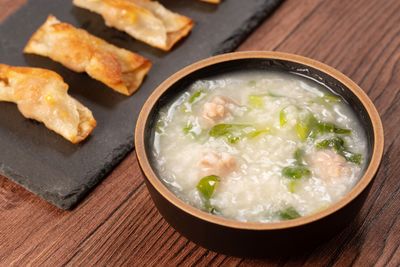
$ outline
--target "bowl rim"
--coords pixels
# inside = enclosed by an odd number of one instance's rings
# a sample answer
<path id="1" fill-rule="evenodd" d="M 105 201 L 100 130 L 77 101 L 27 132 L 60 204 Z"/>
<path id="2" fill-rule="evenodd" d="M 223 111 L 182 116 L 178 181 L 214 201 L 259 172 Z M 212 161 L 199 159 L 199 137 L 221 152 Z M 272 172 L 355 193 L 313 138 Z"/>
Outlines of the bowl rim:
<path id="1" fill-rule="evenodd" d="M 384 136 L 382 123 L 378 112 L 371 100 L 367 95 L 356 83 L 339 71 L 321 62 L 305 57 L 293 54 L 273 51 L 247 51 L 245 52 L 236 52 L 219 55 L 203 59 L 185 67 L 169 77 L 157 87 L 146 101 L 139 115 L 135 131 L 135 149 L 138 161 L 145 177 L 158 192 L 170 203 L 182 211 L 204 221 L 226 227 L 247 230 L 276 230 L 296 227 L 311 223 L 324 218 L 338 211 L 351 202 L 364 191 L 374 178 L 380 164 L 382 158 L 384 146 Z M 342 83 L 347 88 L 358 98 L 366 110 L 371 120 L 374 136 L 374 144 L 369 165 L 364 174 L 353 188 L 340 200 L 327 208 L 313 214 L 291 220 L 267 223 L 255 222 L 242 222 L 213 215 L 196 208 L 186 203 L 180 199 L 164 185 L 153 170 L 145 150 L 145 127 L 150 114 L 154 106 L 162 95 L 174 84 L 184 77 L 196 71 L 207 67 L 216 64 L 229 61 L 241 60 L 244 59 L 271 59 L 282 60 L 302 64 L 316 69 L 328 75 Z"/>

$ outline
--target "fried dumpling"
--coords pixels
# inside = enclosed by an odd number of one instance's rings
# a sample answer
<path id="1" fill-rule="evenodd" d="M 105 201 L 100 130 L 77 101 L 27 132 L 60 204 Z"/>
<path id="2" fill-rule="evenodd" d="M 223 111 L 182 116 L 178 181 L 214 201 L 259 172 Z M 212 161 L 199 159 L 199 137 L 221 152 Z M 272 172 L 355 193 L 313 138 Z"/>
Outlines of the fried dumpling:
<path id="1" fill-rule="evenodd" d="M 201 1 L 209 3 L 218 4 L 222 1 L 218 0 L 201 0 Z"/>
<path id="2" fill-rule="evenodd" d="M 105 41 L 90 34 L 84 30 L 76 28 L 69 24 L 61 22 L 55 17 L 50 15 L 42 26 L 33 35 L 26 46 L 24 52 L 50 57 L 52 59 L 77 72 L 86 72 L 93 78 L 102 82 L 116 91 L 125 95 L 130 95 L 138 89 L 151 67 L 151 62 L 143 57 L 137 54 L 110 44 Z"/>
<path id="3" fill-rule="evenodd" d="M 0 64 L 0 101 L 14 102 L 24 117 L 36 120 L 44 123 L 46 127 L 61 135 L 66 139 L 73 143 L 78 143 L 85 139 L 93 130 L 96 125 L 96 121 L 93 117 L 92 112 L 75 99 L 67 94 L 68 86 L 57 73 L 47 70 L 38 68 L 20 67 L 16 67 Z"/>
<path id="4" fill-rule="evenodd" d="M 174 44 L 184 37 L 189 34 L 193 26 L 193 21 L 189 18 L 170 11 L 156 1 L 144 0 L 104 0 L 100 1 L 86 0 L 74 0 L 73 2 L 76 6 L 87 9 L 98 14 L 102 15 L 107 26 L 114 27 L 129 34 L 133 37 L 150 45 L 166 51 L 170 50 Z"/>

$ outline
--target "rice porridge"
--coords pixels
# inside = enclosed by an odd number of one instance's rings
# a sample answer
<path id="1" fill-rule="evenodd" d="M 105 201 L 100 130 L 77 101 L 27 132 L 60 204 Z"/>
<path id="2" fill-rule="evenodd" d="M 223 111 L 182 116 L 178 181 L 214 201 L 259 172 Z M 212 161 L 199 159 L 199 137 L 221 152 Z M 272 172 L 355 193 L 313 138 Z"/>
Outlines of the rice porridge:
<path id="1" fill-rule="evenodd" d="M 367 149 L 365 134 L 358 119 L 344 100 L 316 82 L 297 75 L 271 71 L 237 72 L 196 81 L 171 103 L 160 110 L 154 132 L 153 155 L 153 164 L 163 182 L 182 200 L 204 211 L 238 221 L 263 222 L 273 222 L 292 219 L 312 214 L 326 208 L 341 199 L 357 182 L 363 174 Z"/>

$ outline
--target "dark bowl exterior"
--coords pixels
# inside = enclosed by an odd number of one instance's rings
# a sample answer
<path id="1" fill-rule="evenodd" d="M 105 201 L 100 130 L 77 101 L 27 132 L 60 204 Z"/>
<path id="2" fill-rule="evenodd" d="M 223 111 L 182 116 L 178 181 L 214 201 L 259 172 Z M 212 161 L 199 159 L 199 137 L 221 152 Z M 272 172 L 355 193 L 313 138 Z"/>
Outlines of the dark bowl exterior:
<path id="1" fill-rule="evenodd" d="M 239 257 L 252 257 L 259 258 L 298 254 L 302 253 L 331 238 L 346 227 L 351 222 L 357 219 L 357 215 L 361 208 L 370 190 L 372 183 L 370 183 L 366 189 L 346 206 L 334 213 L 319 220 L 306 224 L 295 227 L 273 230 L 253 230 L 228 227 L 203 220 L 180 209 L 164 198 L 146 178 L 145 182 L 152 199 L 160 213 L 169 224 L 181 234 L 190 240 L 201 246 L 216 252 Z"/>
<path id="2" fill-rule="evenodd" d="M 357 85 L 344 75 L 336 70 L 319 62 L 296 55 L 276 52 L 255 52 L 232 53 L 214 57 L 198 62 L 187 67 L 172 76 L 159 86 L 149 98 L 142 110 L 136 127 L 135 138 L 135 146 L 140 166 L 145 178 L 146 185 L 157 208 L 161 214 L 176 230 L 189 239 L 202 246 L 221 253 L 238 256 L 272 257 L 279 254 L 300 253 L 333 236 L 343 229 L 350 222 L 357 219 L 357 215 L 367 196 L 380 163 L 383 151 L 383 128 L 378 112 L 368 97 Z M 351 191 L 341 200 L 325 210 L 312 215 L 293 220 L 269 224 L 236 222 L 212 215 L 196 209 L 177 198 L 161 181 L 152 167 L 152 160 L 151 147 L 154 126 L 159 109 L 187 88 L 193 81 L 223 73 L 242 69 L 281 70 L 297 74 L 321 83 L 331 90 L 340 95 L 349 103 L 365 130 L 369 148 L 368 154 L 365 160 L 369 163 L 364 175 Z"/>

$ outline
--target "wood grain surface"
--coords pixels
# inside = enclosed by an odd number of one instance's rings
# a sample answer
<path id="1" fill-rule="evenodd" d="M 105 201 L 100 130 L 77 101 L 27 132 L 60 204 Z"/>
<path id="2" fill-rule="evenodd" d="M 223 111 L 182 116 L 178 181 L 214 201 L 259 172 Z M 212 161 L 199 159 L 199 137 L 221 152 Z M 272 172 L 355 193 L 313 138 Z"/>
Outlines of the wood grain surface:
<path id="1" fill-rule="evenodd" d="M 0 23 L 7 17 L 14 12 L 20 7 L 27 2 L 25 1 L 27 0 L 0 0 Z"/>
<path id="2" fill-rule="evenodd" d="M 0 266 L 58 266 L 62 265 L 103 266 L 146 266 L 203 265 L 249 266 L 276 265 L 294 266 L 298 265 L 313 266 L 400 266 L 400 260 L 400 126 L 400 0 L 354 0 L 350 1 L 334 0 L 287 0 L 240 48 L 240 50 L 276 50 L 304 55 L 321 61 L 338 69 L 350 77 L 364 89 L 376 105 L 382 117 L 385 133 L 385 152 L 382 165 L 366 202 L 358 218 L 341 233 L 328 242 L 299 256 L 288 255 L 284 257 L 260 260 L 235 258 L 215 253 L 199 247 L 178 234 L 164 221 L 155 208 L 144 185 L 134 153 L 130 154 L 90 195 L 79 207 L 70 212 L 58 210 L 5 178 L 0 177 Z M 15 9 L 14 1 L 0 0 L 0 19 Z"/>

